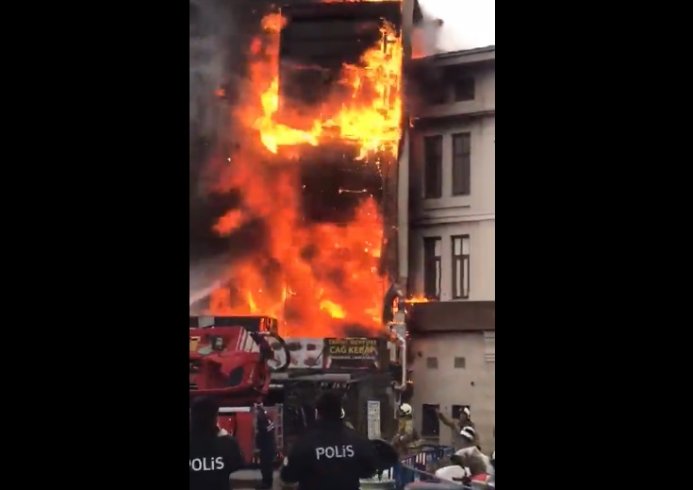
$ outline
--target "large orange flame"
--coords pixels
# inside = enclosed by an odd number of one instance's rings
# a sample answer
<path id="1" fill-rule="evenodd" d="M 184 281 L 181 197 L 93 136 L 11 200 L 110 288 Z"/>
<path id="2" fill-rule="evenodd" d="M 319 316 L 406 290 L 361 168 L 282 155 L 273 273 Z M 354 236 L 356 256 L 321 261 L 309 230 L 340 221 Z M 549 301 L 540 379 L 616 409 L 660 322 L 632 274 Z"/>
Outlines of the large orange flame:
<path id="1" fill-rule="evenodd" d="M 274 118 L 279 106 L 279 87 L 278 76 L 274 77 L 261 97 L 263 115 L 255 120 L 254 127 L 260 132 L 262 142 L 269 151 L 276 154 L 279 146 L 306 144 L 317 146 L 327 129 L 336 129 L 338 139 L 355 142 L 361 146 L 361 158 L 379 151 L 386 151 L 395 155 L 401 134 L 400 124 L 401 120 L 400 80 L 402 53 L 402 45 L 395 28 L 386 22 L 381 30 L 382 43 L 366 51 L 361 60 L 363 66 L 343 65 L 342 84 L 351 88 L 351 93 L 346 96 L 340 94 L 325 102 L 322 109 L 329 115 L 314 119 L 311 130 L 302 130 L 275 122 Z M 275 27 L 280 25 L 276 20 L 267 24 Z M 334 133 L 330 131 L 330 137 L 335 138 Z"/>
<path id="2" fill-rule="evenodd" d="M 382 328 L 380 315 L 385 282 L 379 271 L 384 221 L 375 199 L 365 193 L 349 223 L 309 223 L 302 217 L 300 180 L 297 165 L 287 164 L 287 155 L 300 156 L 302 147 L 319 145 L 337 140 L 355 146 L 364 160 L 395 162 L 400 135 L 402 46 L 400 35 L 393 26 L 384 23 L 381 30 L 381 41 L 365 52 L 358 65 L 343 65 L 339 87 L 349 87 L 329 95 L 311 124 L 284 119 L 276 121 L 280 102 L 278 70 L 279 34 L 286 21 L 278 14 L 269 14 L 262 19 L 263 33 L 251 42 L 249 74 L 242 102 L 234 110 L 233 117 L 242 127 L 233 134 L 241 143 L 218 186 L 219 192 L 237 188 L 241 194 L 241 205 L 220 217 L 215 227 L 216 234 L 227 236 L 253 219 L 262 219 L 268 239 L 264 246 L 230 265 L 226 275 L 228 285 L 214 291 L 210 299 L 209 313 L 214 315 L 263 314 L 280 318 L 283 335 L 315 337 L 342 334 L 345 325 L 359 325 L 375 332 Z M 339 192 L 357 192 L 348 188 Z"/>

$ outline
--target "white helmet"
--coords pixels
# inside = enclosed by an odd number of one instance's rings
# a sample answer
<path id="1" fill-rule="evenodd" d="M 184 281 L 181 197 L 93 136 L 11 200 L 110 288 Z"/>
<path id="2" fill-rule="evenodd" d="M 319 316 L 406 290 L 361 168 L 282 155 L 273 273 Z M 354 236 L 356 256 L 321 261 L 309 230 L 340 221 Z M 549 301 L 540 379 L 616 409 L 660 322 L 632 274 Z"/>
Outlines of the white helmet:
<path id="1" fill-rule="evenodd" d="M 400 407 L 399 409 L 402 415 L 411 415 L 413 410 L 410 404 L 406 403 L 403 403 Z"/>
<path id="2" fill-rule="evenodd" d="M 474 441 L 476 436 L 476 433 L 474 428 L 470 426 L 466 426 L 460 431 L 460 435 L 466 439 L 470 441 Z"/>

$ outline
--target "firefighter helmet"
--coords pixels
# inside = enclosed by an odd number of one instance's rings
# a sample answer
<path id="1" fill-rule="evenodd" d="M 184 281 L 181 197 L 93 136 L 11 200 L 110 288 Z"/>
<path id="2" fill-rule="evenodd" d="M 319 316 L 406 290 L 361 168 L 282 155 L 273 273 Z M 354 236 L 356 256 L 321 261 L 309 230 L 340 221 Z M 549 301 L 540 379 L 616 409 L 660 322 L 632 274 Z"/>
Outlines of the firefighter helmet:
<path id="1" fill-rule="evenodd" d="M 470 426 L 466 426 L 460 431 L 460 435 L 466 439 L 473 442 L 476 436 L 476 433 L 474 428 Z"/>

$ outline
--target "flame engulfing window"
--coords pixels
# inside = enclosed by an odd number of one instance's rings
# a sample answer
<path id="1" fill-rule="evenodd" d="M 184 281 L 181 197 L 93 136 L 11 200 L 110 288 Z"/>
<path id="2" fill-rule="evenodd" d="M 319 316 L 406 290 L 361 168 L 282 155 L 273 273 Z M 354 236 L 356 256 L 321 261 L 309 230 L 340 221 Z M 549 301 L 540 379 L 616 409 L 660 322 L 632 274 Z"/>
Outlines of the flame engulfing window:
<path id="1" fill-rule="evenodd" d="M 312 126 L 314 111 L 320 111 L 328 96 L 336 91 L 347 90 L 343 95 L 350 96 L 352 87 L 345 83 L 341 73 L 345 65 L 361 65 L 363 53 L 381 40 L 383 24 L 387 22 L 398 32 L 401 21 L 401 7 L 395 2 L 342 2 L 314 4 L 296 4 L 282 7 L 282 15 L 288 20 L 281 32 L 280 73 L 281 106 L 278 115 L 281 119 L 283 115 L 290 116 L 295 123 L 297 116 L 307 116 L 308 127 Z"/>
<path id="2" fill-rule="evenodd" d="M 424 293 L 427 298 L 432 299 L 439 299 L 441 286 L 441 240 L 438 236 L 434 238 L 424 238 Z"/>

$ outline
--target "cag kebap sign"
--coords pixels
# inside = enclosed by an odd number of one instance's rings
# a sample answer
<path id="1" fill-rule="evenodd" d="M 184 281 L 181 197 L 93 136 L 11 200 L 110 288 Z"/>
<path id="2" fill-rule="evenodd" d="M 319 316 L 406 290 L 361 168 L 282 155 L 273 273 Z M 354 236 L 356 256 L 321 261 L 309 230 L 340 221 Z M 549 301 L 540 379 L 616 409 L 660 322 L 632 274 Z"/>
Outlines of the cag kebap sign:
<path id="1" fill-rule="evenodd" d="M 289 370 L 303 370 L 307 369 L 316 370 L 324 369 L 339 370 L 351 370 L 355 369 L 374 370 L 383 368 L 387 358 L 383 339 L 371 338 L 292 338 L 286 340 L 287 348 L 290 353 L 290 358 Z"/>
<path id="2" fill-rule="evenodd" d="M 325 338 L 324 354 L 326 362 L 325 367 L 329 369 L 380 369 L 382 365 L 383 355 L 383 345 L 381 339 L 373 338 Z"/>

